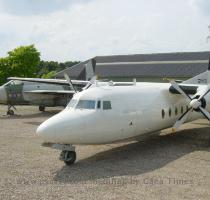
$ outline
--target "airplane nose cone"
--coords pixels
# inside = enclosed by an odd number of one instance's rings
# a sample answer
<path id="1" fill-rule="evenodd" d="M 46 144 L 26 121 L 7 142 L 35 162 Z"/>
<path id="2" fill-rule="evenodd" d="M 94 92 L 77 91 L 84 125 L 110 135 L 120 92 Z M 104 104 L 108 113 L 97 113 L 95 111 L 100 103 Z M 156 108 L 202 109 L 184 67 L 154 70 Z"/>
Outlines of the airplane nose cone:
<path id="1" fill-rule="evenodd" d="M 77 139 L 77 134 L 73 134 L 75 133 L 75 127 L 79 126 L 78 125 L 77 120 L 78 122 L 78 118 L 75 118 L 75 116 L 73 116 L 67 111 L 62 111 L 62 112 L 52 117 L 44 122 L 37 128 L 36 133 L 45 143 L 65 143 L 68 141 L 75 141 L 75 136 Z"/>
<path id="2" fill-rule="evenodd" d="M 44 142 L 51 143 L 55 142 L 57 130 L 59 129 L 58 127 L 60 119 L 59 121 L 59 115 L 57 115 L 49 119 L 44 122 L 37 128 L 36 133 L 36 134 L 44 140 Z"/>
<path id="3" fill-rule="evenodd" d="M 38 136 L 43 137 L 46 135 L 48 128 L 47 129 L 47 124 L 48 123 L 44 122 L 37 128 L 36 133 Z"/>
<path id="4" fill-rule="evenodd" d="M 0 89 L 0 103 L 6 103 L 7 101 L 7 96 L 5 88 L 1 86 Z"/>

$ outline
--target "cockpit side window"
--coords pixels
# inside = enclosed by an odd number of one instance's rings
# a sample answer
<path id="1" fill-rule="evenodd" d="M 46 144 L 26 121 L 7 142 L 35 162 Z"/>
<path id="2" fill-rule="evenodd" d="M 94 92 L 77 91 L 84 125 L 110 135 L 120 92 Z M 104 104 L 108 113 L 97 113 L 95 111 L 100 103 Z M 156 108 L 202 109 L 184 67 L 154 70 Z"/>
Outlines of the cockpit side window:
<path id="1" fill-rule="evenodd" d="M 111 104 L 111 102 L 109 101 L 103 101 L 103 110 L 108 110 L 112 109 Z"/>
<path id="2" fill-rule="evenodd" d="M 77 103 L 76 109 L 95 109 L 95 107 L 96 101 L 92 100 L 79 100 L 78 105 Z"/>

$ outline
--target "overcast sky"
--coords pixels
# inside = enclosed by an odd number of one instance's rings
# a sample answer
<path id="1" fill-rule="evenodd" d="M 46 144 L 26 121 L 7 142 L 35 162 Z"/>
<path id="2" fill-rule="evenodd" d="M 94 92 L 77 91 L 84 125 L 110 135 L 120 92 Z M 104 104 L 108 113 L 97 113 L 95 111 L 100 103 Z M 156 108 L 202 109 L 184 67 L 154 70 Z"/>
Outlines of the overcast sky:
<path id="1" fill-rule="evenodd" d="M 164 0 L 16 0 L 0 0 L 0 56 L 6 56 L 7 51 L 21 45 L 35 44 L 41 54 L 42 59 L 47 60 L 65 61 L 70 60 L 84 60 L 98 55 L 129 54 L 188 51 L 203 51 L 210 50 L 210 43 L 206 43 L 206 37 L 210 34 L 208 27 L 210 24 L 210 0 L 178 0 L 174 1 Z"/>

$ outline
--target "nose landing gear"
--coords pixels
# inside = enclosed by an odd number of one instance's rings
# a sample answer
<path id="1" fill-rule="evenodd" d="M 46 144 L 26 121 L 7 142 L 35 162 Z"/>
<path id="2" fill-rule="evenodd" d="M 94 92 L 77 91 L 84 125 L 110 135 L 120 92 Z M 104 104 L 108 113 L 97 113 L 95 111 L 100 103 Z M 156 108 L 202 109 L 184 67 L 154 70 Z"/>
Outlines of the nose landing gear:
<path id="1" fill-rule="evenodd" d="M 10 109 L 10 110 L 7 111 L 7 115 L 13 116 L 14 115 L 14 111 Z"/>
<path id="2" fill-rule="evenodd" d="M 12 105 L 8 105 L 7 115 L 9 115 L 13 116 L 15 114 L 14 111 L 15 110 L 16 110 L 15 106 Z M 10 109 L 13 108 L 14 108 L 14 110 Z"/>
<path id="3" fill-rule="evenodd" d="M 60 160 L 65 161 L 63 162 L 67 165 L 71 165 L 74 164 L 74 163 L 76 159 L 76 152 L 74 151 L 67 151 L 65 150 L 61 152 L 60 156 Z"/>
<path id="4" fill-rule="evenodd" d="M 74 146 L 70 144 L 57 144 L 43 143 L 42 146 L 45 147 L 49 147 L 54 149 L 61 150 L 61 153 L 59 158 L 62 162 L 63 160 L 66 165 L 71 165 L 75 163 L 76 159 L 76 157 L 75 146 Z"/>

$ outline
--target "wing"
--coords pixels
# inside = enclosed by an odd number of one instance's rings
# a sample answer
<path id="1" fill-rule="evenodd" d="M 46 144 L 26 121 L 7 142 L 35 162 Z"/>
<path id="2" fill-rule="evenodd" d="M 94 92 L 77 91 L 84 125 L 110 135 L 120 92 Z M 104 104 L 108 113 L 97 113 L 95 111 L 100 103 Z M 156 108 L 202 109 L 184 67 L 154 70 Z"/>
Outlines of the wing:
<path id="1" fill-rule="evenodd" d="M 56 90 L 58 91 L 54 90 L 34 90 L 30 91 L 26 91 L 23 93 L 30 94 L 48 94 L 57 95 L 72 94 L 72 96 L 75 92 L 74 91 L 66 90 Z"/>
<path id="2" fill-rule="evenodd" d="M 69 85 L 69 84 L 66 80 L 60 79 L 50 79 L 34 78 L 26 78 L 14 77 L 10 77 L 6 79 L 11 80 L 17 80 L 22 81 L 33 82 L 50 84 L 65 85 Z M 89 81 L 77 80 L 71 80 L 74 85 L 83 86 L 85 86 L 88 82 L 89 84 Z"/>

